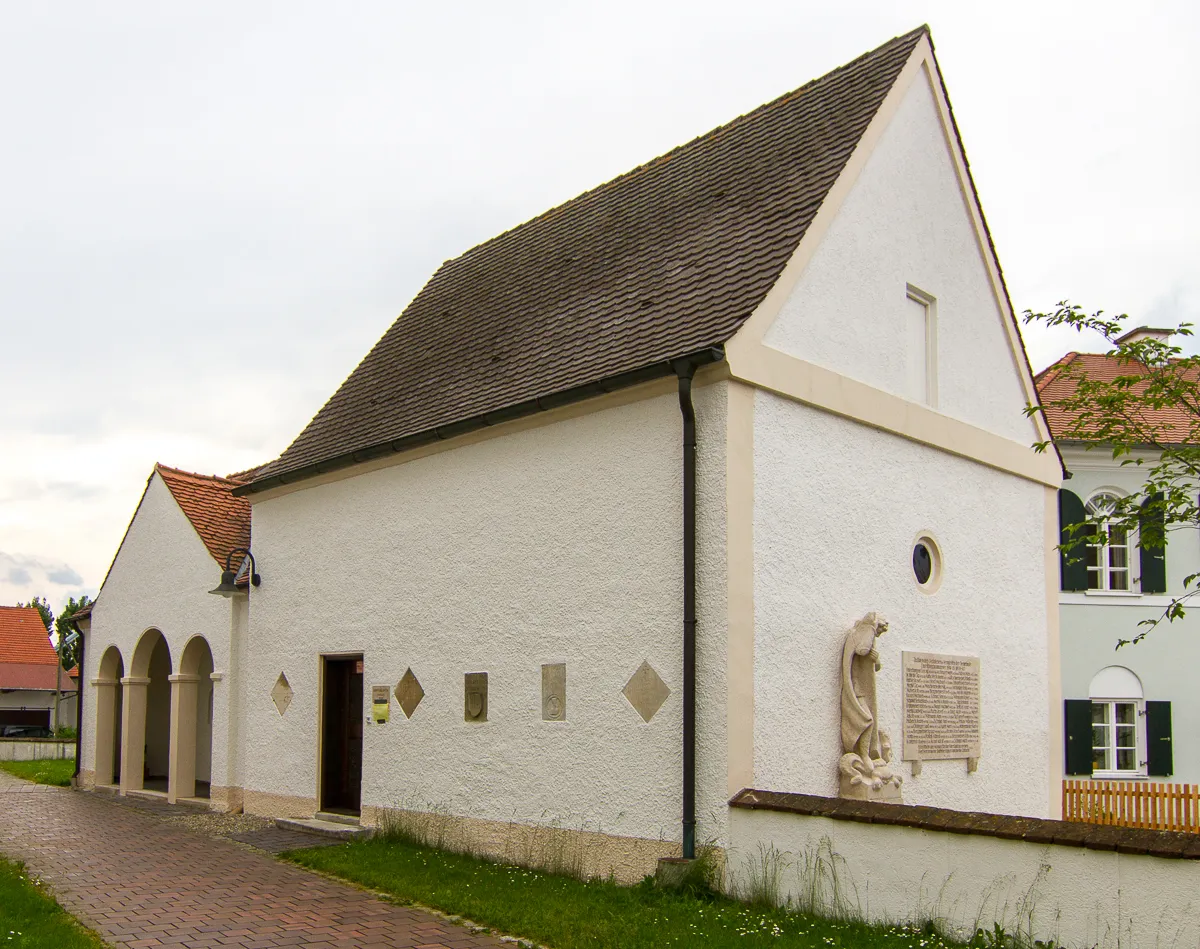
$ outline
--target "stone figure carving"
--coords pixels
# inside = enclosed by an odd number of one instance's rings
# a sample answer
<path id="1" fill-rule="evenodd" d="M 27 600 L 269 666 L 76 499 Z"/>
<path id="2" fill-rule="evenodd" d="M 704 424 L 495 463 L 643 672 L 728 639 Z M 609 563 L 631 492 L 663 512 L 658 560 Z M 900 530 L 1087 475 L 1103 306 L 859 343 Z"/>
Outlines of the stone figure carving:
<path id="1" fill-rule="evenodd" d="M 891 769 L 892 743 L 879 724 L 876 674 L 882 667 L 876 641 L 889 627 L 883 615 L 871 611 L 853 625 L 844 642 L 841 667 L 841 736 L 843 753 L 839 762 L 840 796 L 857 799 L 899 801 L 902 777 Z"/>

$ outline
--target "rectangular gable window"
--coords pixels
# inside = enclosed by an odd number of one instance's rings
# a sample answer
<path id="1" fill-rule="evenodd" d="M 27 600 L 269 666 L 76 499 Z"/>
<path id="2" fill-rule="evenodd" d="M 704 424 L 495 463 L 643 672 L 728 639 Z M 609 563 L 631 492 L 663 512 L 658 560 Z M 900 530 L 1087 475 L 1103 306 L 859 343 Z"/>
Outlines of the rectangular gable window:
<path id="1" fill-rule="evenodd" d="M 935 298 L 909 283 L 906 290 L 905 322 L 906 394 L 909 399 L 934 407 L 937 405 L 937 361 L 936 302 Z"/>

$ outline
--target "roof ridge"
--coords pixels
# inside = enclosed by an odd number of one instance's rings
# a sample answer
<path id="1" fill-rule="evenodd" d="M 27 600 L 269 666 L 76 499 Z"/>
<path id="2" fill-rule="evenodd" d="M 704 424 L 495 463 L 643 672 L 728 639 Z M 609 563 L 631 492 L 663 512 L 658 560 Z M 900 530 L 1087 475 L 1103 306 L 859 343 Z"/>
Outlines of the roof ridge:
<path id="1" fill-rule="evenodd" d="M 227 476 L 223 476 L 214 474 L 208 475 L 176 468 L 156 462 L 155 469 L 160 472 L 165 471 L 175 475 L 181 475 L 203 481 L 219 482 L 236 486 L 242 482 Z"/>
<path id="2" fill-rule="evenodd" d="M 812 79 L 807 82 L 682 143 L 620 174 L 606 180 L 540 213 L 470 247 L 456 256 L 445 260 L 439 269 L 468 257 L 481 249 L 501 242 L 515 233 L 541 220 L 550 218 L 587 198 L 604 192 L 620 183 L 631 179 L 669 160 L 678 153 L 699 143 L 715 139 L 737 128 L 759 114 L 796 97 L 818 84 L 822 84 L 851 69 L 863 61 L 920 34 L 929 35 L 931 31 L 927 23 L 908 32 L 895 36 L 876 47 Z"/>

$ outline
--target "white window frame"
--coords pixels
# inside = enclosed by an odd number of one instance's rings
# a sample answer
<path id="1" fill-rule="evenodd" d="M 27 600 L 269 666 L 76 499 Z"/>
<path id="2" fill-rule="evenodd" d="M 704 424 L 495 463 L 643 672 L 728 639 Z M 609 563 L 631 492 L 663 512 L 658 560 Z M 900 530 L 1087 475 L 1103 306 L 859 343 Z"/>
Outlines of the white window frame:
<path id="1" fill-rule="evenodd" d="M 1134 706 L 1134 758 L 1136 766 L 1132 769 L 1120 769 L 1116 768 L 1102 769 L 1094 768 L 1092 777 L 1097 779 L 1118 780 L 1143 777 L 1147 776 L 1148 762 L 1146 752 L 1145 723 L 1145 700 L 1131 697 L 1110 698 L 1092 697 L 1090 701 L 1094 707 L 1099 705 L 1108 707 L 1107 723 L 1103 726 L 1108 730 L 1107 743 L 1103 746 L 1096 746 L 1093 739 L 1093 758 L 1097 747 L 1104 747 L 1113 758 L 1109 759 L 1115 764 L 1117 728 L 1115 710 L 1116 705 L 1125 704 Z M 1093 723 L 1093 729 L 1099 726 Z"/>
<path id="2" fill-rule="evenodd" d="M 907 299 L 923 306 L 925 310 L 925 397 L 922 402 L 932 408 L 938 408 L 938 384 L 937 361 L 938 352 L 937 335 L 937 301 L 935 297 L 910 283 L 906 283 L 906 293 Z"/>
<path id="3" fill-rule="evenodd" d="M 1133 533 L 1127 530 L 1124 545 L 1119 545 L 1125 549 L 1125 567 L 1115 569 L 1111 564 L 1111 552 L 1118 547 L 1109 543 L 1110 522 L 1106 520 L 1102 522 L 1102 532 L 1105 537 L 1105 542 L 1098 545 L 1089 543 L 1089 552 L 1096 551 L 1097 567 L 1087 564 L 1088 584 L 1088 594 L 1126 595 L 1140 593 L 1140 579 L 1135 581 L 1135 573 L 1133 565 L 1133 553 L 1136 548 Z M 1085 503 L 1085 510 L 1090 518 L 1094 515 L 1093 506 L 1100 498 L 1121 498 L 1120 492 L 1110 488 L 1102 488 L 1092 493 Z M 1113 573 L 1122 571 L 1125 575 L 1125 587 L 1112 587 Z M 1100 583 L 1097 587 L 1090 586 L 1094 575 Z"/>

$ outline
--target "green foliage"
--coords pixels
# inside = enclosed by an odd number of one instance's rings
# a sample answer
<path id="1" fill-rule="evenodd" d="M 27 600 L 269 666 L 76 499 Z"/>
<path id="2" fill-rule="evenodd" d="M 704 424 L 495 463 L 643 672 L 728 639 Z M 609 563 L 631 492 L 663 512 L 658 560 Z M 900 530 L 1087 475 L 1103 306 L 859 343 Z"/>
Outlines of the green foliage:
<path id="1" fill-rule="evenodd" d="M 670 946 L 704 946 L 708 949 L 771 947 L 785 949 L 840 947 L 908 949 L 962 946 L 930 927 L 869 925 L 848 920 L 832 920 L 775 907 L 755 907 L 708 892 L 695 893 L 658 887 L 650 877 L 634 888 L 603 880 L 586 881 L 418 846 L 402 840 L 412 832 L 393 828 L 390 835 L 340 846 L 294 851 L 285 858 L 388 894 L 400 903 L 424 905 L 556 949 L 658 949 Z M 986 942 L 978 935 L 972 947 L 1011 946 L 1013 942 Z"/>
<path id="2" fill-rule="evenodd" d="M 82 638 L 78 637 L 70 646 L 66 644 L 67 638 L 73 633 L 77 631 L 72 619 L 77 612 L 92 602 L 88 595 L 83 594 L 78 601 L 74 597 L 70 598 L 55 621 L 55 625 L 61 660 L 65 669 L 69 669 L 77 665 L 79 661 L 79 655 L 82 648 Z"/>
<path id="3" fill-rule="evenodd" d="M 57 728 L 55 732 L 55 737 L 60 740 L 71 741 L 75 740 L 77 736 L 77 730 L 75 726 L 63 725 Z"/>
<path id="4" fill-rule="evenodd" d="M 18 949 L 103 949 L 103 943 L 96 935 L 85 929 L 63 910 L 45 890 L 43 884 L 25 870 L 24 864 L 16 863 L 0 858 L 0 944 Z"/>
<path id="5" fill-rule="evenodd" d="M 37 609 L 46 628 L 48 633 L 55 628 L 55 620 L 54 615 L 46 599 L 35 596 L 30 602 L 26 603 L 18 602 L 16 607 L 31 607 Z"/>
<path id="6" fill-rule="evenodd" d="M 1200 356 L 1186 356 L 1178 344 L 1154 338 L 1117 342 L 1127 329 L 1125 313 L 1108 319 L 1101 310 L 1089 315 L 1078 306 L 1062 300 L 1051 313 L 1024 311 L 1024 321 L 1099 333 L 1113 348 L 1106 355 L 1118 369 L 1111 379 L 1088 378 L 1077 360 L 1056 369 L 1062 379 L 1071 382 L 1068 395 L 1025 407 L 1027 416 L 1043 413 L 1046 406 L 1058 409 L 1069 421 L 1053 432 L 1056 440 L 1082 443 L 1087 449 L 1109 452 L 1120 464 L 1139 467 L 1144 480 L 1141 489 L 1120 499 L 1108 522 L 1137 537 L 1139 546 L 1162 550 L 1171 531 L 1194 527 L 1200 519 L 1200 385 Z M 1141 630 L 1130 640 L 1120 640 L 1117 647 L 1141 641 L 1158 623 L 1182 617 L 1191 598 L 1200 592 L 1200 573 L 1185 578 L 1183 592 L 1174 598 L 1160 616 L 1140 622 Z M 1098 544 L 1104 540 L 1101 519 L 1091 518 L 1071 530 L 1069 550 L 1082 543 Z M 1170 408 L 1180 420 L 1175 431 L 1166 437 L 1151 413 Z M 1190 322 L 1175 327 L 1173 339 L 1193 336 Z M 1034 447 L 1044 452 L 1051 443 L 1039 442 Z"/>
<path id="7" fill-rule="evenodd" d="M 20 778 L 40 784 L 63 787 L 69 786 L 74 773 L 74 759 L 42 759 L 30 761 L 0 761 L 0 769 Z"/>

